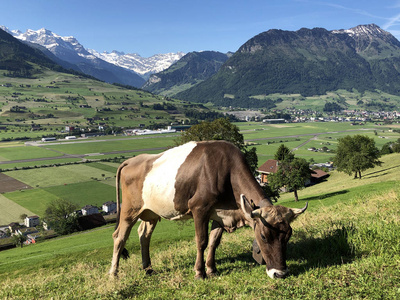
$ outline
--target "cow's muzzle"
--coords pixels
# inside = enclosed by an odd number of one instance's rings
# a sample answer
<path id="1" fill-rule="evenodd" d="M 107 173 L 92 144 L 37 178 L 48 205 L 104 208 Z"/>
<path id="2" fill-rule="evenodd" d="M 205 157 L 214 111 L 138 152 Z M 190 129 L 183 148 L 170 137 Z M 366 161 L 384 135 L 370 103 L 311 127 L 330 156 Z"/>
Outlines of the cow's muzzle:
<path id="1" fill-rule="evenodd" d="M 288 270 L 288 269 L 281 271 L 283 270 L 272 269 L 268 270 L 267 268 L 267 273 L 269 277 L 273 279 L 278 278 L 283 278 L 287 277 L 289 273 Z"/>

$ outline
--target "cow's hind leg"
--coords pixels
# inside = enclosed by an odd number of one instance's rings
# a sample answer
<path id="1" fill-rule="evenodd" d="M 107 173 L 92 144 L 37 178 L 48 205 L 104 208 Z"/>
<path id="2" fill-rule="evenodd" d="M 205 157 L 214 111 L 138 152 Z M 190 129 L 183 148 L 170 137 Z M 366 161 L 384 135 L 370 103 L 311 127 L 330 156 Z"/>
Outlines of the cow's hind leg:
<path id="1" fill-rule="evenodd" d="M 215 253 L 218 246 L 219 246 L 224 229 L 215 221 L 213 221 L 212 226 L 209 237 L 208 253 L 206 263 L 207 271 L 207 275 L 212 276 L 217 274 L 217 271 L 215 261 Z"/>
<path id="2" fill-rule="evenodd" d="M 209 219 L 204 216 L 204 214 L 196 214 L 198 215 L 193 214 L 194 221 L 195 225 L 196 243 L 197 247 L 197 254 L 196 261 L 194 269 L 195 273 L 195 279 L 203 279 L 206 277 L 204 257 L 204 252 L 207 246 L 208 240 L 208 225 Z"/>
<path id="3" fill-rule="evenodd" d="M 114 244 L 112 263 L 109 273 L 112 276 L 116 276 L 118 272 L 119 262 L 119 260 L 122 253 L 125 258 L 126 254 L 122 252 L 127 251 L 124 248 L 127 240 L 129 236 L 131 230 L 133 226 L 136 222 L 138 218 L 137 216 L 136 218 L 131 221 L 129 220 L 120 220 L 120 221 L 117 228 L 113 234 Z"/>
<path id="4" fill-rule="evenodd" d="M 141 247 L 142 260 L 142 264 L 143 268 L 146 272 L 146 274 L 151 274 L 153 271 L 151 266 L 151 262 L 149 250 L 150 242 L 152 234 L 158 221 L 158 219 L 152 219 L 154 220 L 146 221 L 142 221 L 138 229 L 138 233 Z"/>

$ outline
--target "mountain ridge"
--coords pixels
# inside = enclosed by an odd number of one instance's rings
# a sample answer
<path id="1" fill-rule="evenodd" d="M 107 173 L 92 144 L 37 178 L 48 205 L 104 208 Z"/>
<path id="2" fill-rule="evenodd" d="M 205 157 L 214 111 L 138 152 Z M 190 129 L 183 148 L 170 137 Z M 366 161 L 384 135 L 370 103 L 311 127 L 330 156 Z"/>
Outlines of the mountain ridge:
<path id="1" fill-rule="evenodd" d="M 131 54 L 126 54 L 116 51 L 122 58 L 116 61 L 105 53 L 101 54 L 94 50 L 85 48 L 77 39 L 72 36 L 61 36 L 47 29 L 43 28 L 36 31 L 29 29 L 24 33 L 18 30 L 11 30 L 4 26 L 0 26 L 0 28 L 22 41 L 40 45 L 44 47 L 58 58 L 68 63 L 64 67 L 70 64 L 74 65 L 73 69 L 78 70 L 107 82 L 112 83 L 116 82 L 118 83 L 140 87 L 145 83 L 145 78 L 156 72 L 164 69 L 185 54 L 180 52 L 176 54 L 171 53 L 163 55 L 155 55 L 147 59 L 136 56 L 136 65 L 119 63 L 121 60 L 130 61 L 127 59 L 135 55 Z"/>
<path id="2" fill-rule="evenodd" d="M 151 75 L 149 79 L 142 87 L 142 88 L 151 92 L 168 96 L 169 95 L 174 93 L 174 90 L 180 89 L 184 89 L 197 84 L 214 75 L 228 58 L 231 55 L 215 51 L 203 51 L 201 52 L 192 52 L 188 53 L 179 60 L 164 71 Z"/>
<path id="3" fill-rule="evenodd" d="M 230 106 L 259 95 L 266 95 L 275 93 L 290 94 L 300 94 L 304 96 L 320 95 L 340 89 L 364 91 L 377 89 L 394 94 L 400 94 L 400 82 L 395 79 L 400 77 L 400 43 L 391 34 L 384 31 L 374 24 L 357 26 L 348 31 L 329 31 L 323 28 L 302 28 L 296 31 L 288 31 L 277 29 L 272 29 L 257 35 L 246 42 L 232 55 L 215 75 L 193 87 L 174 95 L 180 99 L 202 102 L 210 101 L 218 105 Z"/>
<path id="4" fill-rule="evenodd" d="M 143 57 L 136 53 L 128 53 L 120 52 L 115 50 L 110 53 L 108 52 L 104 52 L 100 53 L 92 49 L 88 49 L 89 52 L 99 58 L 104 60 L 108 62 L 133 71 L 138 74 L 143 78 L 147 80 L 152 74 L 160 72 L 166 69 L 185 55 L 185 53 L 181 52 L 174 53 L 156 54 L 152 56 L 148 57 Z"/>

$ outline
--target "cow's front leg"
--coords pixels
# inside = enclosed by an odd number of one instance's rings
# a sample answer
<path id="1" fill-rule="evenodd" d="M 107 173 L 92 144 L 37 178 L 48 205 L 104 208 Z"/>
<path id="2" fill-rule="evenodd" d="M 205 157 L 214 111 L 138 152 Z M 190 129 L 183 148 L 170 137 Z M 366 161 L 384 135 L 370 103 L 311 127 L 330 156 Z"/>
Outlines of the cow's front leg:
<path id="1" fill-rule="evenodd" d="M 208 219 L 203 216 L 197 216 L 199 217 L 194 216 L 195 228 L 196 234 L 197 256 L 195 266 L 194 265 L 195 277 L 197 279 L 204 279 L 206 276 L 205 269 L 204 256 L 204 252 L 207 246 L 208 240 Z"/>
<path id="2" fill-rule="evenodd" d="M 138 229 L 138 233 L 140 242 L 142 258 L 142 265 L 144 270 L 146 270 L 146 274 L 151 274 L 153 271 L 151 265 L 151 261 L 150 257 L 149 248 L 151 237 L 155 227 L 159 219 L 155 219 L 147 222 L 146 221 L 142 221 Z"/>
<path id="3" fill-rule="evenodd" d="M 224 229 L 215 221 L 213 221 L 209 239 L 208 252 L 206 263 L 207 271 L 207 275 L 212 276 L 216 275 L 217 274 L 217 270 L 215 262 L 215 254 L 216 250 L 220 243 L 221 239 Z"/>

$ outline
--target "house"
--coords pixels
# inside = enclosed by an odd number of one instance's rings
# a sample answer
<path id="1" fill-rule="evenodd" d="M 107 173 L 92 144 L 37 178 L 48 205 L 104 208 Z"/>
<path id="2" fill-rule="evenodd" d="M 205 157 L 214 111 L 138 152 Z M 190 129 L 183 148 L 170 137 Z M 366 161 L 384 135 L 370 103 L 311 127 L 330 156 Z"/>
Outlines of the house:
<path id="1" fill-rule="evenodd" d="M 110 214 L 111 213 L 115 213 L 117 208 L 116 202 L 108 201 L 109 202 L 105 202 L 102 207 L 103 211 Z"/>
<path id="2" fill-rule="evenodd" d="M 268 159 L 264 164 L 259 167 L 257 171 L 260 173 L 261 177 L 261 184 L 269 183 L 268 182 L 268 175 L 272 173 L 276 173 L 278 171 L 279 165 L 279 161 L 272 159 Z M 315 184 L 320 182 L 330 176 L 329 174 L 319 169 L 314 169 L 316 170 L 310 170 L 311 172 L 311 177 L 309 181 L 305 184 L 307 186 Z"/>
<path id="3" fill-rule="evenodd" d="M 311 173 L 310 183 L 308 185 L 313 185 L 322 182 L 322 181 L 330 176 L 328 173 L 320 169 L 313 169 Z M 307 184 L 305 185 L 307 186 Z"/>
<path id="4" fill-rule="evenodd" d="M 86 215 L 82 216 L 78 218 L 79 228 L 80 226 L 81 230 L 87 230 L 95 228 L 101 226 L 106 225 L 107 223 L 104 218 L 103 215 L 99 213 L 94 213 L 96 214 Z"/>
<path id="5" fill-rule="evenodd" d="M 15 234 L 18 234 L 26 236 L 34 234 L 37 234 L 39 231 L 34 227 L 29 227 L 25 228 L 20 228 L 15 231 Z"/>
<path id="6" fill-rule="evenodd" d="M 279 163 L 279 161 L 278 160 L 270 159 L 263 164 L 259 167 L 257 171 L 260 173 L 261 177 L 261 183 L 267 183 L 268 181 L 268 175 L 272 173 L 276 173 L 278 169 Z"/>
<path id="7" fill-rule="evenodd" d="M 87 216 L 85 215 L 90 215 L 99 213 L 98 208 L 94 206 L 91 205 L 87 205 L 81 209 L 82 213 L 82 215 Z"/>
<path id="8" fill-rule="evenodd" d="M 275 124 L 284 123 L 287 121 L 284 119 L 263 119 L 263 123 L 270 124 Z"/>
<path id="9" fill-rule="evenodd" d="M 17 229 L 21 227 L 21 225 L 19 223 L 13 222 L 8 225 L 8 226 L 11 233 L 14 233 Z"/>
<path id="10" fill-rule="evenodd" d="M 35 215 L 36 216 L 27 216 L 24 220 L 24 225 L 27 227 L 34 227 L 39 225 L 40 223 L 40 219 L 39 217 Z"/>

